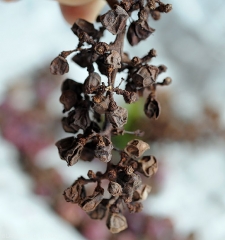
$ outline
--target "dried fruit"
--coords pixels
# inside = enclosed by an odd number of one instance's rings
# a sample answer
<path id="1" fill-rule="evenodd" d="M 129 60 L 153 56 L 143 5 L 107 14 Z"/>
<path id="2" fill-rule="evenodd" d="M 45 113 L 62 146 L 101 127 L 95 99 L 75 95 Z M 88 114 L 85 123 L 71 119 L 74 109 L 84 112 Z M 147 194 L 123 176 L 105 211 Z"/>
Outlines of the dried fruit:
<path id="1" fill-rule="evenodd" d="M 156 96 L 157 87 L 170 84 L 171 80 L 168 76 L 161 82 L 156 81 L 159 75 L 167 70 L 164 65 L 158 66 L 147 64 L 158 55 L 155 49 L 151 49 L 142 57 L 135 56 L 130 60 L 129 54 L 123 51 L 124 40 L 126 36 L 129 42 L 133 46 L 148 38 L 155 30 L 148 25 L 148 17 L 158 20 L 161 14 L 171 10 L 171 5 L 164 4 L 160 1 L 150 0 L 145 1 L 141 0 L 107 0 L 112 9 L 97 19 L 102 25 L 99 30 L 95 29 L 94 25 L 82 19 L 76 20 L 72 27 L 73 32 L 78 38 L 79 42 L 75 50 L 61 52 L 59 56 L 52 61 L 50 71 L 54 74 L 63 74 L 69 71 L 69 67 L 66 57 L 72 53 L 76 52 L 72 59 L 79 66 L 87 69 L 88 77 L 84 80 L 77 77 L 78 82 L 68 78 L 63 82 L 60 100 L 64 108 L 63 113 L 69 111 L 67 116 L 62 117 L 62 124 L 65 131 L 77 135 L 60 140 L 56 144 L 60 157 L 67 162 L 68 166 L 72 166 L 79 160 L 92 162 L 96 158 L 107 165 L 105 172 L 94 172 L 91 168 L 88 172 L 87 178 L 80 177 L 73 185 L 64 191 L 66 201 L 76 203 L 94 219 L 101 219 L 107 216 L 107 226 L 112 233 L 117 233 L 127 228 L 127 221 L 123 214 L 125 205 L 131 214 L 143 210 L 141 201 L 145 200 L 150 192 L 151 187 L 142 183 L 140 173 L 147 177 L 151 177 L 157 170 L 157 163 L 155 157 L 151 156 L 140 157 L 151 147 L 145 142 L 136 138 L 128 143 L 124 150 L 116 148 L 111 141 L 111 135 L 131 134 L 140 137 L 144 134 L 142 130 L 128 131 L 124 129 L 128 119 L 128 113 L 127 109 L 117 104 L 115 94 L 123 96 L 125 103 L 130 104 L 135 102 L 148 93 L 148 97 L 144 106 L 144 112 L 150 118 L 159 116 L 160 108 Z M 100 41 L 104 31 L 108 31 L 117 36 L 109 43 Z M 97 184 L 92 194 L 87 196 L 85 189 L 89 183 Z M 102 180 L 108 180 L 107 190 L 111 197 L 104 198 L 104 190 L 102 186 Z M 116 164 L 112 163 L 113 151 L 120 152 L 120 159 Z M 119 72 L 127 74 L 127 78 L 122 78 L 118 86 L 115 86 Z M 138 19 L 131 22 L 126 20 L 136 11 Z M 125 80 L 125 89 L 119 86 Z M 130 25 L 126 32 L 126 24 Z"/>
<path id="2" fill-rule="evenodd" d="M 128 30 L 127 35 L 128 42 L 129 42 L 131 46 L 137 45 L 140 41 L 144 40 L 150 36 L 155 30 L 148 25 L 147 21 L 139 20 L 131 23 Z"/>
<path id="3" fill-rule="evenodd" d="M 158 168 L 158 166 L 156 158 L 153 156 L 144 156 L 143 158 L 139 160 L 140 165 L 140 169 L 139 169 L 146 177 L 150 177 L 157 172 Z"/>
<path id="4" fill-rule="evenodd" d="M 116 183 L 117 182 L 110 181 L 109 186 L 108 184 L 108 189 L 109 193 L 113 196 L 120 196 L 122 192 L 122 188 L 120 184 Z"/>
<path id="5" fill-rule="evenodd" d="M 126 219 L 122 214 L 116 213 L 112 213 L 111 215 L 110 213 L 107 219 L 107 226 L 109 229 L 111 233 L 117 233 L 122 231 L 123 230 L 127 228 L 127 223 Z"/>
<path id="6" fill-rule="evenodd" d="M 134 140 L 133 140 L 127 143 L 127 145 L 124 150 L 130 157 L 136 159 L 140 157 L 141 157 L 146 150 L 150 148 L 150 146 L 145 142 L 141 140 L 137 139 L 136 139 Z"/>
<path id="7" fill-rule="evenodd" d="M 105 14 L 100 17 L 101 22 L 104 27 L 113 34 L 117 34 L 121 32 L 124 28 L 126 24 L 126 20 L 130 17 L 129 16 L 125 10 L 121 7 L 117 5 L 116 5 L 115 9 L 111 10 L 110 10 Z"/>
<path id="8" fill-rule="evenodd" d="M 66 73 L 68 73 L 69 69 L 69 66 L 67 60 L 61 56 L 56 57 L 51 63 L 50 68 L 51 73 L 55 75 L 62 75 Z"/>
<path id="9" fill-rule="evenodd" d="M 154 117 L 156 120 L 159 116 L 160 112 L 160 107 L 158 101 L 154 98 L 153 98 L 151 94 L 150 94 L 146 101 L 145 105 L 144 106 L 144 111 L 147 117 L 152 118 Z"/>

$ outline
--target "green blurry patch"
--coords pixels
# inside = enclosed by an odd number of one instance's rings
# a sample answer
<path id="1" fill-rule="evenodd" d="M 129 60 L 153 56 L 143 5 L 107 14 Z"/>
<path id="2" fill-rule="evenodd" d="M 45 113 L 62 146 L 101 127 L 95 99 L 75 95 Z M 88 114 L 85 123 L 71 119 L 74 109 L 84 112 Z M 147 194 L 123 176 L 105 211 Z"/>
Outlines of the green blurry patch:
<path id="1" fill-rule="evenodd" d="M 143 105 L 144 107 L 144 99 L 142 98 L 140 99 L 136 103 L 130 104 L 125 104 L 127 105 L 122 107 L 126 107 L 128 111 L 128 121 L 126 125 L 124 126 L 124 130 L 129 131 L 134 131 L 138 129 L 142 130 L 140 125 L 138 127 L 137 123 L 140 118 L 143 118 L 144 114 Z M 124 135 L 114 136 L 112 139 L 113 145 L 118 148 L 123 149 L 129 141 L 135 138 L 140 138 L 132 134 L 127 134 L 125 133 Z"/>

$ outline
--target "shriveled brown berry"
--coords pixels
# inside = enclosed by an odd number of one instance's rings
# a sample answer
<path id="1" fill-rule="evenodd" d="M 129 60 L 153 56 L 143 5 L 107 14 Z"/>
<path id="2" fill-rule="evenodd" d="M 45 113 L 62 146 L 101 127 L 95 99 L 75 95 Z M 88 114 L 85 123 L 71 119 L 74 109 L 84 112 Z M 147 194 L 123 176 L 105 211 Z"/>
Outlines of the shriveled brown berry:
<path id="1" fill-rule="evenodd" d="M 144 201 L 146 199 L 151 191 L 151 187 L 148 185 L 144 184 L 142 185 L 134 192 L 133 197 L 133 201 L 141 201 L 139 200 Z"/>
<path id="2" fill-rule="evenodd" d="M 162 3 L 155 9 L 161 12 L 167 13 L 171 11 L 172 9 L 172 4 L 164 4 Z"/>
<path id="3" fill-rule="evenodd" d="M 113 126 L 114 127 L 122 128 L 120 127 L 122 127 L 127 123 L 128 115 L 127 109 L 123 108 L 119 106 L 113 111 L 108 111 L 106 114 L 108 118 L 108 119 Z"/>
<path id="4" fill-rule="evenodd" d="M 140 157 L 141 157 L 141 156 L 146 150 L 150 148 L 150 147 L 147 143 L 143 141 L 138 139 L 135 139 L 127 143 L 127 145 L 124 150 L 130 157 L 136 159 Z"/>
<path id="5" fill-rule="evenodd" d="M 88 77 L 86 79 L 84 83 L 84 91 L 86 94 L 90 94 L 94 92 L 101 83 L 101 78 L 99 74 L 95 72 L 91 73 L 90 73 Z"/>
<path id="6" fill-rule="evenodd" d="M 130 17 L 129 16 L 127 13 L 123 8 L 118 5 L 116 5 L 115 9 L 110 10 L 105 14 L 100 17 L 100 20 L 103 26 L 109 31 L 113 34 L 117 34 L 121 32 L 124 28 L 126 24 L 126 20 Z"/>
<path id="7" fill-rule="evenodd" d="M 132 22 L 129 27 L 127 32 L 127 36 L 128 42 L 129 42 L 131 46 L 137 45 L 140 41 L 147 39 L 155 30 L 148 25 L 147 21 L 139 20 Z"/>
<path id="8" fill-rule="evenodd" d="M 84 146 L 83 144 L 82 144 L 76 139 L 72 137 L 68 137 L 70 138 L 66 138 L 59 141 L 55 144 L 57 147 L 59 152 L 60 158 L 66 161 L 68 166 L 71 166 L 78 162 L 79 158 L 80 158 L 81 152 Z"/>
<path id="9" fill-rule="evenodd" d="M 92 51 L 89 49 L 84 49 L 80 51 L 80 52 L 73 56 L 72 60 L 81 67 L 83 68 L 87 67 L 90 70 L 94 71 L 94 67 L 92 65 Z"/>
<path id="10" fill-rule="evenodd" d="M 80 203 L 81 208 L 85 211 L 88 212 L 94 211 L 95 209 L 102 200 L 103 198 L 104 190 L 105 189 L 101 188 L 98 184 L 94 191 L 92 195 L 90 196 L 86 196 L 84 200 Z"/>
<path id="11" fill-rule="evenodd" d="M 104 136 L 105 137 L 100 137 L 95 150 L 94 152 L 96 157 L 101 161 L 107 163 L 105 162 L 109 162 L 111 160 L 112 156 L 111 152 L 113 148 L 112 142 L 110 141 L 108 137 Z"/>
<path id="12" fill-rule="evenodd" d="M 110 181 L 109 186 L 108 184 L 108 189 L 109 193 L 113 196 L 120 196 L 122 193 L 122 189 L 121 185 L 116 182 Z"/>
<path id="13" fill-rule="evenodd" d="M 63 91 L 61 95 L 59 100 L 61 100 L 59 101 L 63 104 L 64 108 L 64 111 L 68 111 L 76 104 L 77 100 L 77 96 L 75 92 L 71 90 L 65 90 L 67 91 Z"/>
<path id="14" fill-rule="evenodd" d="M 79 29 L 87 33 L 94 38 L 98 35 L 98 31 L 95 29 L 93 24 L 83 19 L 77 19 L 73 25 L 71 29 L 74 33 L 75 34 L 77 35 L 78 33 L 78 29 Z"/>
<path id="15" fill-rule="evenodd" d="M 101 203 L 99 204 L 98 204 L 96 208 L 92 211 L 88 213 L 90 217 L 90 218 L 95 219 L 102 219 L 106 216 L 107 208 L 106 206 Z"/>
<path id="16" fill-rule="evenodd" d="M 144 111 L 147 117 L 152 118 L 154 117 L 156 120 L 159 116 L 160 112 L 160 106 L 157 100 L 150 95 L 152 94 L 150 94 L 145 103 L 144 107 Z"/>
<path id="17" fill-rule="evenodd" d="M 125 203 L 133 202 L 132 201 L 134 190 L 134 188 L 129 184 L 125 184 L 125 186 L 123 188 L 123 195 L 122 197 Z"/>
<path id="18" fill-rule="evenodd" d="M 65 132 L 72 133 L 77 133 L 79 130 L 80 129 L 78 125 L 74 125 L 73 122 L 73 117 L 71 116 L 66 117 L 62 118 L 62 126 Z"/>
<path id="19" fill-rule="evenodd" d="M 145 65 L 138 69 L 139 70 L 135 72 L 132 77 L 134 85 L 138 88 L 148 87 L 149 86 L 155 82 L 159 71 L 157 67 L 150 65 L 151 66 Z"/>
<path id="20" fill-rule="evenodd" d="M 85 196 L 85 192 L 84 187 L 80 182 L 79 180 L 76 180 L 71 187 L 67 188 L 64 192 L 63 194 L 65 199 L 67 202 L 78 203 L 82 198 L 83 197 Z"/>
<path id="21" fill-rule="evenodd" d="M 138 202 L 133 202 L 135 203 L 127 203 L 127 206 L 130 213 L 136 213 L 142 211 L 143 207 L 142 203 Z"/>
<path id="22" fill-rule="evenodd" d="M 81 129 L 85 130 L 91 123 L 90 116 L 89 118 L 89 113 L 87 108 L 84 107 L 86 106 L 80 106 L 78 107 L 74 110 L 72 115 L 73 121 L 70 125 L 71 126 L 76 125 L 74 126 L 78 126 Z"/>
<path id="23" fill-rule="evenodd" d="M 150 177 L 157 172 L 158 168 L 158 164 L 156 158 L 153 156 L 144 156 L 143 158 L 139 160 L 140 168 L 139 166 L 139 171 L 141 171 L 146 177 Z"/>
<path id="24" fill-rule="evenodd" d="M 107 226 L 109 229 L 111 233 L 118 233 L 124 230 L 128 227 L 126 219 L 122 214 L 118 213 L 109 213 L 107 220 Z"/>
<path id="25" fill-rule="evenodd" d="M 62 75 L 68 72 L 69 70 L 69 66 L 67 60 L 61 56 L 59 56 L 55 58 L 51 63 L 50 68 L 50 72 L 54 75 Z"/>
<path id="26" fill-rule="evenodd" d="M 92 109 L 93 107 L 94 111 L 100 114 L 104 114 L 107 110 L 109 105 L 110 99 L 109 101 L 109 97 L 101 96 L 94 96 L 93 99 L 94 105 L 93 103 Z"/>

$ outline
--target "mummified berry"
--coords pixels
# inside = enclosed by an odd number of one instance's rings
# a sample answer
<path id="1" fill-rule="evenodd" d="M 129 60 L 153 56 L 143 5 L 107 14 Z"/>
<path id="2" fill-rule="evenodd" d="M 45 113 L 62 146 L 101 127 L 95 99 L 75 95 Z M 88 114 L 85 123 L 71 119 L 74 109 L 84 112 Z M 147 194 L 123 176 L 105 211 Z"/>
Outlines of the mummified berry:
<path id="1" fill-rule="evenodd" d="M 127 143 L 127 145 L 124 150 L 130 157 L 135 159 L 140 157 L 146 150 L 150 148 L 150 146 L 145 142 L 141 140 L 137 139 L 133 140 Z"/>
<path id="2" fill-rule="evenodd" d="M 64 106 L 64 111 L 68 111 L 76 104 L 77 100 L 77 95 L 71 90 L 65 90 L 67 91 L 63 91 L 62 95 L 60 97 L 60 101 Z"/>
<path id="3" fill-rule="evenodd" d="M 85 190 L 83 184 L 81 184 L 79 180 L 76 180 L 71 187 L 67 188 L 64 192 L 64 196 L 66 201 L 69 202 L 78 203 L 81 199 L 85 197 Z"/>
<path id="4" fill-rule="evenodd" d="M 102 201 L 101 203 L 97 205 L 97 206 L 93 211 L 89 212 L 89 216 L 93 219 L 103 219 L 105 216 L 107 211 L 107 207 L 106 206 L 102 204 Z"/>
<path id="5" fill-rule="evenodd" d="M 99 142 L 97 144 L 96 148 L 94 152 L 96 157 L 99 158 L 100 161 L 105 162 L 109 162 L 111 160 L 112 156 L 111 152 L 113 148 L 112 142 L 110 141 L 108 137 L 104 136 L 105 137 L 100 136 L 102 137 L 99 137 Z"/>
<path id="6" fill-rule="evenodd" d="M 69 69 L 69 66 L 67 61 L 64 57 L 60 56 L 56 57 L 51 63 L 50 68 L 51 73 L 55 75 L 62 75 L 66 73 L 68 73 Z"/>
<path id="7" fill-rule="evenodd" d="M 155 98 L 153 98 L 151 94 L 150 94 L 146 101 L 145 105 L 144 106 L 144 111 L 147 117 L 152 118 L 154 117 L 156 120 L 159 116 L 160 112 L 160 106 L 158 102 Z"/>
<path id="8" fill-rule="evenodd" d="M 70 138 L 66 138 L 59 141 L 55 144 L 57 146 L 59 154 L 61 159 L 65 160 L 67 162 L 68 166 L 71 166 L 78 162 L 79 158 L 80 158 L 81 152 L 83 149 L 84 145 L 77 140 L 77 139 L 73 137 L 68 137 Z"/>
<path id="9" fill-rule="evenodd" d="M 100 17 L 100 20 L 103 26 L 109 31 L 113 34 L 117 34 L 121 32 L 124 28 L 126 24 L 126 20 L 130 17 L 129 16 L 125 10 L 121 7 L 117 5 L 116 5 L 115 9 L 111 10 L 110 10 L 105 14 Z"/>
<path id="10" fill-rule="evenodd" d="M 147 177 L 150 177 L 157 172 L 158 168 L 158 166 L 156 158 L 153 156 L 144 156 L 143 158 L 138 161 L 140 165 L 139 170 L 141 172 Z"/>
<path id="11" fill-rule="evenodd" d="M 147 21 L 139 20 L 132 22 L 128 29 L 127 36 L 128 42 L 129 42 L 131 46 L 137 45 L 140 41 L 147 39 L 155 30 L 148 25 Z"/>
<path id="12" fill-rule="evenodd" d="M 120 196 L 122 192 L 122 188 L 120 184 L 116 183 L 117 182 L 110 181 L 109 186 L 108 184 L 108 189 L 109 193 L 113 196 Z"/>
<path id="13" fill-rule="evenodd" d="M 110 111 L 106 113 L 106 114 L 108 118 L 108 119 L 112 125 L 112 126 L 116 128 L 116 127 L 120 128 L 124 126 L 127 123 L 128 115 L 127 109 L 123 108 L 119 106 L 113 111 Z"/>
<path id="14" fill-rule="evenodd" d="M 91 73 L 90 73 L 88 77 L 86 79 L 84 83 L 84 92 L 87 94 L 93 93 L 98 87 L 101 83 L 101 78 L 99 74 L 95 72 Z"/>
<path id="15" fill-rule="evenodd" d="M 98 35 L 98 31 L 95 29 L 93 24 L 83 19 L 77 19 L 73 25 L 71 29 L 74 33 L 74 34 L 78 35 L 78 30 L 81 30 L 87 33 L 94 38 L 96 38 Z"/>
<path id="16" fill-rule="evenodd" d="M 151 191 L 151 187 L 148 185 L 144 184 L 142 185 L 135 191 L 133 195 L 133 199 L 134 201 L 138 201 L 142 200 L 142 201 L 146 199 Z"/>
<path id="17" fill-rule="evenodd" d="M 89 212 L 94 211 L 95 209 L 102 200 L 103 198 L 104 190 L 105 189 L 101 188 L 98 184 L 94 191 L 92 195 L 90 196 L 86 196 L 82 202 L 81 201 L 80 205 L 84 211 Z"/>
<path id="18" fill-rule="evenodd" d="M 93 97 L 93 104 L 92 109 L 93 107 L 94 111 L 100 114 L 104 114 L 107 111 L 109 104 L 110 101 L 108 95 L 107 97 L 103 96 L 97 96 L 97 95 Z"/>
<path id="19" fill-rule="evenodd" d="M 118 213 L 109 213 L 107 220 L 107 226 L 109 229 L 111 233 L 117 233 L 127 228 L 127 223 L 126 219 L 122 214 Z"/>
<path id="20" fill-rule="evenodd" d="M 134 73 L 132 77 L 134 85 L 139 88 L 147 87 L 154 83 L 156 80 L 159 71 L 157 67 L 150 65 L 151 66 L 146 65 L 144 66 L 142 66 L 138 71 Z"/>
<path id="21" fill-rule="evenodd" d="M 133 202 L 135 203 L 128 203 L 126 204 L 130 213 L 136 213 L 142 211 L 143 207 L 142 203 L 138 202 Z"/>

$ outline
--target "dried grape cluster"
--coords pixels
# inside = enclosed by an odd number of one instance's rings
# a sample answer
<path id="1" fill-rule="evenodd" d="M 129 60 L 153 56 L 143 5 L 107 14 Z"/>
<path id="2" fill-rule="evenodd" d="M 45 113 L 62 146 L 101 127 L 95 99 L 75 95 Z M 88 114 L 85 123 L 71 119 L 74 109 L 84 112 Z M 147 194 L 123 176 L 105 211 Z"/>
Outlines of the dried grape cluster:
<path id="1" fill-rule="evenodd" d="M 161 13 L 168 13 L 173 7 L 169 4 L 165 4 L 158 0 L 129 0 L 113 1 L 107 0 L 112 9 L 97 18 L 102 25 L 98 30 L 90 23 L 82 19 L 77 20 L 72 27 L 72 31 L 79 38 L 79 43 L 76 49 L 71 51 L 64 51 L 52 61 L 50 68 L 52 74 L 63 74 L 69 72 L 69 67 L 66 57 L 75 52 L 72 60 L 81 67 L 87 69 L 89 75 L 82 84 L 67 78 L 62 85 L 62 93 L 60 100 L 64 107 L 63 113 L 69 112 L 67 116 L 62 118 L 62 126 L 65 131 L 77 135 L 60 140 L 56 144 L 60 157 L 67 162 L 68 166 L 72 166 L 80 160 L 91 161 L 96 158 L 107 164 L 105 173 L 88 170 L 87 178 L 81 177 L 63 192 L 67 202 L 76 203 L 94 219 L 100 219 L 107 217 L 107 225 L 112 233 L 117 233 L 127 228 L 127 221 L 123 214 L 126 208 L 132 213 L 141 211 L 142 207 L 141 201 L 145 200 L 150 192 L 151 187 L 142 183 L 140 174 L 150 178 L 157 170 L 157 162 L 155 156 L 142 156 L 146 150 L 150 148 L 148 144 L 139 139 L 135 139 L 127 143 L 125 149 L 121 150 L 114 147 L 110 136 L 130 133 L 140 137 L 143 133 L 140 131 L 130 132 L 123 130 L 128 118 L 128 113 L 125 108 L 118 106 L 114 98 L 114 94 L 122 95 L 125 102 L 129 104 L 137 101 L 142 96 L 144 90 L 149 93 L 143 109 L 148 118 L 155 118 L 159 116 L 160 108 L 156 98 L 156 86 L 170 84 L 171 78 L 166 78 L 161 82 L 156 82 L 158 75 L 166 70 L 165 65 L 155 66 L 147 63 L 156 56 L 156 52 L 153 48 L 143 58 L 135 57 L 130 59 L 128 54 L 123 51 L 124 38 L 127 37 L 129 43 L 133 46 L 148 38 L 155 30 L 149 26 L 148 21 L 150 15 L 155 21 L 160 18 Z M 120 72 L 127 72 L 127 78 L 120 80 L 126 82 L 125 89 L 121 89 L 120 85 L 115 87 L 116 75 Z M 116 36 L 114 41 L 110 43 L 101 42 L 100 40 L 105 30 Z M 109 199 L 104 197 L 104 189 L 101 185 L 103 180 L 108 180 L 108 192 L 112 195 Z M 85 185 L 89 183 L 96 183 L 96 187 L 91 195 L 86 194 Z M 117 164 L 111 163 L 113 150 L 119 152 L 121 157 Z M 137 12 L 138 19 L 134 21 L 127 27 L 128 21 L 133 11 Z M 107 76 L 107 83 L 103 82 L 99 73 L 95 71 L 94 63 L 96 63 L 100 74 Z M 104 119 L 103 126 L 98 125 Z"/>

